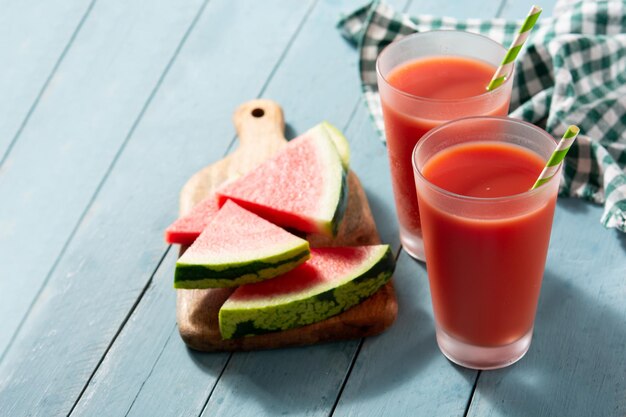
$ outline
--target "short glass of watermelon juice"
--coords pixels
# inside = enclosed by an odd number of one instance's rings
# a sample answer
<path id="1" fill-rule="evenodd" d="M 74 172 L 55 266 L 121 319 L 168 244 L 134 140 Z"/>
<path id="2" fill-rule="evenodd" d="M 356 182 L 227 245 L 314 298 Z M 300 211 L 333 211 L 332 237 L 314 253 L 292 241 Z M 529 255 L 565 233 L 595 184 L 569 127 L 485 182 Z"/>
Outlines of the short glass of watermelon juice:
<path id="1" fill-rule="evenodd" d="M 520 359 L 527 351 L 531 342 L 536 310 L 547 255 L 561 169 L 545 184 L 533 190 L 533 185 L 556 146 L 555 140 L 545 131 L 528 123 L 504 117 L 470 117 L 450 122 L 428 132 L 415 147 L 412 159 L 425 245 L 428 275 L 435 321 L 437 342 L 444 355 L 457 364 L 474 369 L 494 369 L 510 365 Z"/>
<path id="2" fill-rule="evenodd" d="M 378 84 L 383 112 L 392 183 L 401 240 L 404 249 L 414 258 L 425 261 L 418 204 L 413 179 L 411 156 L 414 146 L 427 131 L 445 122 L 468 116 L 508 114 L 513 74 L 509 77 L 503 85 L 487 93 L 486 87 L 506 53 L 506 48 L 483 35 L 460 31 L 429 31 L 408 36 L 387 46 L 379 55 L 376 65 Z"/>

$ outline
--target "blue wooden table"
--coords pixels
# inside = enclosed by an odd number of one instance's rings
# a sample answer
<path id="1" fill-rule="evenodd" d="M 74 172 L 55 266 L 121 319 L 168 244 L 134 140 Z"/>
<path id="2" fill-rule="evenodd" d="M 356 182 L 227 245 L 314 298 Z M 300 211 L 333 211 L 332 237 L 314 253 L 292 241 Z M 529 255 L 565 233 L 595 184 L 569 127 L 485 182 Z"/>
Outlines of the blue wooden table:
<path id="1" fill-rule="evenodd" d="M 265 0 L 157 0 L 150 2 L 119 0 L 1 0 L 0 5 L 0 401 L 0 416 L 274 416 L 278 415 L 343 416 L 625 416 L 626 407 L 626 236 L 600 226 L 601 208 L 580 201 L 559 200 L 532 346 L 524 360 L 500 371 L 476 372 L 450 364 L 437 350 L 425 267 L 400 251 L 385 149 L 377 138 L 360 96 L 355 53 L 334 28 L 339 15 L 363 4 L 363 0 Z M 283 105 L 290 138 L 325 119 L 344 129 L 352 147 L 353 165 L 365 188 L 383 239 L 400 252 L 395 281 L 400 306 L 398 321 L 380 337 L 299 348 L 243 353 L 199 353 L 187 349 L 178 335 L 172 279 L 177 250 L 163 243 L 163 230 L 177 215 L 179 189 L 193 172 L 227 154 L 236 143 L 230 114 L 240 103 L 256 97 L 272 98 Z M 531 2 L 502 0 L 466 1 L 395 0 L 391 3 L 410 12 L 463 17 L 524 17 Z M 548 15 L 555 0 L 542 2 Z"/>

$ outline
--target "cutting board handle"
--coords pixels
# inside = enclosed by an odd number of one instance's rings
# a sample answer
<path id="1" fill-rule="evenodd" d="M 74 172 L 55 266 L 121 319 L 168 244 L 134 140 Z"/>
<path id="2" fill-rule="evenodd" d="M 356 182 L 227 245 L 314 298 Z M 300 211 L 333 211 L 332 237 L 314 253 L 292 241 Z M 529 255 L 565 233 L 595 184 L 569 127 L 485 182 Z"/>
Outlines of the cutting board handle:
<path id="1" fill-rule="evenodd" d="M 246 102 L 237 108 L 233 116 L 233 120 L 241 145 L 241 146 L 254 148 L 263 147 L 274 145 L 281 145 L 285 143 L 284 134 L 285 126 L 282 108 L 274 101 L 263 99 L 257 99 Z M 258 143 L 261 139 L 264 143 Z"/>

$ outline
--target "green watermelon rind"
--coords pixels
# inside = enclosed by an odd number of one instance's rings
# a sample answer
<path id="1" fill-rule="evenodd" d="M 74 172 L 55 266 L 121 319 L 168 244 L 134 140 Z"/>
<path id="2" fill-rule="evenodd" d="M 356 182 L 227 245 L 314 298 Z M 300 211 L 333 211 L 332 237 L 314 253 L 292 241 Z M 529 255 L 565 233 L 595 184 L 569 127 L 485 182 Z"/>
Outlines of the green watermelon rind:
<path id="1" fill-rule="evenodd" d="M 337 196 L 335 201 L 333 198 L 333 205 L 335 209 L 331 218 L 327 221 L 318 223 L 317 225 L 319 230 L 324 234 L 332 236 L 336 236 L 340 225 L 346 211 L 348 200 L 348 187 L 347 176 L 348 172 L 345 168 L 344 163 L 333 141 L 324 128 L 318 131 L 316 131 L 332 143 L 331 148 L 333 149 L 332 156 L 328 155 L 331 161 L 335 158 L 340 162 L 340 172 L 341 178 L 339 186 L 339 190 L 332 193 Z M 331 175 L 330 169 L 326 174 Z"/>
<path id="2" fill-rule="evenodd" d="M 310 251 L 307 242 L 291 250 L 280 254 L 249 262 L 233 263 L 222 265 L 215 265 L 209 266 L 194 264 L 188 264 L 177 262 L 174 277 L 174 288 L 181 289 L 199 289 L 232 287 L 266 280 L 285 273 L 310 259 Z"/>
<path id="3" fill-rule="evenodd" d="M 254 302 L 226 302 L 219 312 L 219 323 L 221 335 L 225 339 L 231 339 L 257 335 L 299 327 L 321 321 L 341 313 L 358 304 L 372 295 L 388 282 L 392 275 L 395 267 L 395 260 L 389 245 L 381 245 L 381 250 L 376 254 L 371 255 L 368 263 L 364 265 L 351 276 L 346 278 L 339 286 L 321 289 L 318 293 L 311 293 L 316 290 L 301 293 L 297 298 L 287 303 L 272 306 L 254 307 Z"/>
<path id="4" fill-rule="evenodd" d="M 330 232 L 331 236 L 336 236 L 340 225 L 346 211 L 348 202 L 348 187 L 347 176 L 349 168 L 350 153 L 348 141 L 339 129 L 327 121 L 324 121 L 309 130 L 307 134 L 326 136 L 333 143 L 341 161 L 342 169 L 341 187 L 339 191 L 339 198 L 337 206 L 330 223 L 326 223 L 318 224 L 319 229 L 325 232 Z"/>
<path id="5" fill-rule="evenodd" d="M 340 226 L 347 209 L 348 201 L 348 189 L 347 174 L 345 170 L 342 173 L 341 187 L 339 193 L 339 202 L 331 220 L 330 225 L 332 236 L 336 236 L 338 232 Z"/>
<path id="6" fill-rule="evenodd" d="M 338 151 L 344 170 L 348 171 L 350 160 L 350 149 L 349 144 L 346 138 L 343 134 L 337 127 L 326 121 L 324 121 L 319 124 L 312 129 L 320 127 L 324 129 L 329 137 L 333 142 Z"/>
<path id="7" fill-rule="evenodd" d="M 347 177 L 347 172 L 340 154 L 331 136 L 326 128 L 320 124 L 313 128 L 303 135 L 294 139 L 292 143 L 296 141 L 312 138 L 313 146 L 317 147 L 319 160 L 322 166 L 320 174 L 325 185 L 320 194 L 310 198 L 317 198 L 317 207 L 314 213 L 295 212 L 288 208 L 278 206 L 268 205 L 268 201 L 259 201 L 249 196 L 249 190 L 245 190 L 248 194 L 242 195 L 241 184 L 248 181 L 258 174 L 256 170 L 252 171 L 230 184 L 217 191 L 218 200 L 220 205 L 230 199 L 242 207 L 267 219 L 280 226 L 308 233 L 318 233 L 330 236 L 335 236 L 346 209 L 348 192 Z"/>

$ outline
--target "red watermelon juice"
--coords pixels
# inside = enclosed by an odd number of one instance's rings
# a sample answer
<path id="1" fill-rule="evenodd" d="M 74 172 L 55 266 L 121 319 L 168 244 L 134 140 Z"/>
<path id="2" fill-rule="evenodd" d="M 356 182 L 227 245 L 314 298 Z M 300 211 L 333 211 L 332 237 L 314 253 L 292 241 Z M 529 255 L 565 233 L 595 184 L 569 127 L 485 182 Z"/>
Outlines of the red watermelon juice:
<path id="1" fill-rule="evenodd" d="M 428 32 L 414 36 L 419 39 L 424 35 L 423 43 L 438 42 L 441 37 L 459 36 L 459 40 L 446 39 L 450 44 L 438 49 L 450 54 L 420 54 L 421 43 L 414 46 L 417 57 L 406 59 L 387 69 L 382 62 L 390 53 L 385 50 L 378 59 L 378 83 L 381 97 L 393 189 L 402 245 L 414 257 L 424 260 L 419 211 L 413 180 L 411 154 L 415 145 L 426 132 L 442 123 L 458 118 L 476 115 L 507 115 L 510 98 L 510 82 L 491 92 L 486 92 L 486 86 L 495 72 L 504 48 L 487 38 L 463 32 Z M 484 42 L 493 50 L 490 55 L 479 48 L 473 50 L 464 45 L 467 36 L 475 42 Z"/>
<path id="2" fill-rule="evenodd" d="M 457 363 L 474 368 L 489 369 L 508 365 L 523 356 L 529 346 L 547 253 L 558 186 L 558 177 L 539 189 L 530 191 L 555 144 L 547 134 L 534 126 L 504 118 L 483 118 L 488 121 L 481 134 L 476 127 L 454 128 L 454 123 L 469 124 L 476 122 L 470 118 L 456 121 L 433 131 L 423 139 L 436 143 L 430 156 L 417 161 L 420 145 L 415 149 L 416 167 L 415 180 L 418 194 L 432 300 L 439 344 L 445 354 Z M 542 154 L 526 147 L 528 142 L 534 147 L 532 133 L 544 140 L 546 151 Z M 521 132 L 518 138 L 506 131 L 511 123 Z"/>

